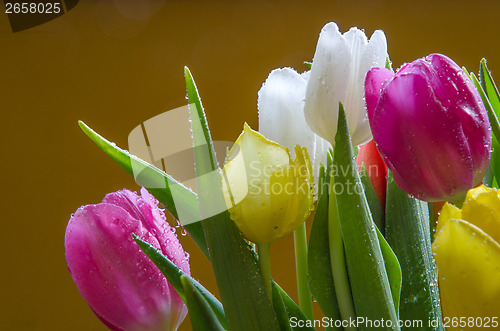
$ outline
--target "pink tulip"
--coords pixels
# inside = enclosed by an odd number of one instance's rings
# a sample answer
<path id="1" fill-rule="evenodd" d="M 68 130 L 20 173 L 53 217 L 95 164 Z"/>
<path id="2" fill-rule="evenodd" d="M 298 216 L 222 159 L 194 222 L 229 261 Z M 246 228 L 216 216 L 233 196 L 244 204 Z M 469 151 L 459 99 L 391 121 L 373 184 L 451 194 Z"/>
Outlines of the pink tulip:
<path id="1" fill-rule="evenodd" d="M 187 309 L 179 296 L 163 275 L 138 246 L 132 237 L 132 233 L 151 244 L 189 275 L 190 269 L 187 257 L 175 234 L 167 222 L 163 211 L 158 208 L 156 199 L 143 188 L 139 197 L 135 192 L 124 190 L 106 195 L 101 204 L 81 206 L 71 218 L 66 229 L 65 241 L 66 257 L 71 275 L 80 292 L 94 313 L 112 330 L 176 330 L 187 314 Z"/>
<path id="2" fill-rule="evenodd" d="M 446 56 L 438 54 L 432 54 L 424 59 L 420 59 L 405 65 L 395 74 L 386 69 L 376 68 L 369 70 L 365 80 L 365 96 L 370 124 L 375 142 L 388 167 L 393 173 L 396 183 L 409 194 L 426 201 L 457 200 L 463 197 L 468 190 L 478 184 L 486 173 L 489 163 L 492 138 L 487 113 L 479 95 L 473 84 L 459 66 Z"/>

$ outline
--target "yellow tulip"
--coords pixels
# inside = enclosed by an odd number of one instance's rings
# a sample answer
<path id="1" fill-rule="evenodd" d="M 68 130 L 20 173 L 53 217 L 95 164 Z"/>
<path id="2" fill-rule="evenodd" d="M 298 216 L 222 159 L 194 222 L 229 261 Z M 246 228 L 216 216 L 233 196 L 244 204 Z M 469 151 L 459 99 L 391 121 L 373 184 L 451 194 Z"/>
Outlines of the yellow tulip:
<path id="1" fill-rule="evenodd" d="M 499 327 L 500 310 L 500 191 L 482 186 L 469 190 L 461 210 L 447 202 L 442 208 L 438 221 L 435 240 L 432 246 L 438 268 L 439 284 L 445 326 L 450 330 L 475 329 L 489 321 L 489 328 Z"/>
<path id="2" fill-rule="evenodd" d="M 245 124 L 243 131 L 228 154 L 223 173 L 223 187 L 224 195 L 231 217 L 245 237 L 256 244 L 269 243 L 290 233 L 305 221 L 313 208 L 313 191 L 314 179 L 312 173 L 311 163 L 306 149 L 299 146 L 295 147 L 296 160 L 292 160 L 288 149 L 268 139 Z"/>

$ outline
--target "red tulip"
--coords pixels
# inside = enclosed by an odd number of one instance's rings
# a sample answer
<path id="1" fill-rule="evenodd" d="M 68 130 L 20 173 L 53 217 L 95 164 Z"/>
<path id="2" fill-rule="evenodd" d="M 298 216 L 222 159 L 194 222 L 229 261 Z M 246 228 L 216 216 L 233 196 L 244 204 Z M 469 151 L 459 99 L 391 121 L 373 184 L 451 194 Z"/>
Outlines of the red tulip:
<path id="1" fill-rule="evenodd" d="M 359 169 L 361 169 L 363 163 L 364 164 L 368 174 L 369 178 L 382 205 L 385 206 L 386 196 L 386 178 L 388 169 L 378 151 L 375 144 L 374 140 L 372 140 L 367 143 L 361 146 L 360 146 L 358 154 L 356 159 L 356 163 Z"/>

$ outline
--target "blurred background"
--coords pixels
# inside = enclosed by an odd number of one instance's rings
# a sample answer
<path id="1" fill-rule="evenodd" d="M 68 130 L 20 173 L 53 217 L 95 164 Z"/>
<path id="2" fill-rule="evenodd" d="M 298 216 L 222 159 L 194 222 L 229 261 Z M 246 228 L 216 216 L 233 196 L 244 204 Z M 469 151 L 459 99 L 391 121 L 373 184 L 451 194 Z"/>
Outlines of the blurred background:
<path id="1" fill-rule="evenodd" d="M 498 44 L 500 1 L 386 1 L 382 0 L 292 1 L 184 1 L 177 0 L 95 1 L 87 0 L 79 3 L 69 12 L 51 21 L 24 31 L 13 33 L 2 5 L 0 16 L 0 91 L 3 188 L 2 201 L 1 279 L 0 330 L 105 330 L 81 297 L 68 272 L 64 254 L 64 232 L 69 217 L 80 205 L 100 202 L 106 193 L 125 188 L 139 190 L 132 178 L 95 146 L 79 129 L 77 121 L 82 120 L 104 136 L 126 149 L 129 132 L 144 121 L 166 111 L 186 104 L 183 65 L 189 66 L 198 86 L 205 108 L 214 140 L 235 141 L 245 121 L 257 129 L 257 93 L 271 69 L 289 66 L 301 72 L 307 70 L 303 62 L 312 60 L 320 30 L 328 21 L 335 21 L 343 33 L 353 26 L 364 29 L 369 36 L 376 29 L 383 29 L 387 37 L 389 52 L 394 68 L 433 52 L 444 53 L 469 70 L 477 72 L 480 59 L 485 56 L 495 78 L 500 81 L 500 56 Z M 296 294 L 292 235 L 272 244 L 273 276 L 295 300 Z M 178 230 L 180 240 L 190 255 L 192 275 L 213 292 L 218 293 L 209 263 L 188 237 L 181 236 Z M 180 330 L 190 330 L 189 317 Z"/>

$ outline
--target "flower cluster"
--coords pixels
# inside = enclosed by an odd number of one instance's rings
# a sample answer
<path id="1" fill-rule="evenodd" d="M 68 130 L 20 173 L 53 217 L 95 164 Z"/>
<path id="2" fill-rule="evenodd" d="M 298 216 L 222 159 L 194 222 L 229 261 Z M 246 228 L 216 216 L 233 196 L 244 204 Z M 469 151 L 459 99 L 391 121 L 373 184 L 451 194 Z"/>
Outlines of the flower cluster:
<path id="1" fill-rule="evenodd" d="M 500 285 L 500 164 L 491 147 L 500 136 L 500 126 L 493 105 L 500 104 L 500 96 L 484 63 L 480 82 L 445 55 L 433 54 L 406 64 L 394 73 L 390 67 L 385 34 L 377 29 L 368 41 L 363 31 L 353 27 L 343 35 L 335 23 L 328 23 L 321 31 L 310 70 L 301 74 L 290 68 L 272 70 L 258 94 L 259 133 L 246 125 L 227 155 L 225 164 L 219 169 L 208 125 L 197 89 L 189 70 L 185 70 L 195 154 L 198 195 L 155 167 L 122 150 L 82 124 L 87 136 L 131 174 L 134 164 L 140 164 L 145 174 L 136 178 L 144 187 L 140 196 L 126 189 L 107 195 L 100 204 L 80 207 L 68 222 L 65 239 L 66 258 L 72 278 L 93 312 L 111 330 L 176 330 L 189 311 L 193 329 L 222 330 L 288 330 L 290 321 L 313 322 L 312 295 L 333 326 L 361 319 L 384 322 L 386 329 L 399 330 L 402 321 L 420 321 L 436 329 L 449 328 L 446 319 L 458 321 L 451 328 L 479 326 L 477 319 L 498 326 Z M 175 218 L 187 211 L 195 219 L 184 227 L 212 264 L 222 303 L 191 277 L 188 258 L 154 197 L 158 198 Z M 294 232 L 298 305 L 271 279 L 270 243 Z M 199 211 L 211 207 L 207 201 L 219 201 L 227 208 L 203 219 Z M 445 202 L 435 223 L 428 202 Z M 304 223 L 315 209 L 309 236 Z M 432 224 L 437 223 L 435 235 L 431 236 Z"/>

